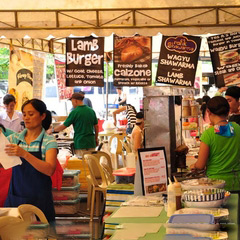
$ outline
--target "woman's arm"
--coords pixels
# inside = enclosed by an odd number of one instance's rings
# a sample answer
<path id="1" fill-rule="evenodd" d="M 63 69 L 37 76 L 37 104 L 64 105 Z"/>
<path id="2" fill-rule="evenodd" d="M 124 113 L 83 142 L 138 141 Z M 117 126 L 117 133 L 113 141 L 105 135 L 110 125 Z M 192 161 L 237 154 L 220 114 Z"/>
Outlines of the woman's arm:
<path id="1" fill-rule="evenodd" d="M 114 111 L 113 111 L 112 115 L 113 113 L 114 125 L 116 126 L 117 121 L 116 120 L 116 115 L 119 114 L 119 113 L 124 111 L 127 110 L 127 106 L 123 106 L 121 107 Z"/>
<path id="2" fill-rule="evenodd" d="M 6 144 L 5 152 L 10 156 L 18 156 L 23 158 L 31 164 L 35 169 L 44 174 L 49 176 L 53 175 L 54 172 L 56 168 L 57 150 L 56 148 L 52 148 L 46 151 L 45 161 L 43 161 L 37 158 L 22 148 L 15 144 L 8 144 L 7 146 Z"/>
<path id="3" fill-rule="evenodd" d="M 141 148 L 142 140 L 142 136 L 141 132 L 137 131 L 137 133 L 136 131 L 133 137 L 133 146 L 135 151 L 136 151 Z"/>
<path id="4" fill-rule="evenodd" d="M 203 142 L 201 142 L 200 145 L 199 153 L 197 162 L 196 163 L 191 165 L 190 168 L 193 169 L 204 169 L 206 166 L 209 155 L 209 151 L 210 149 L 208 145 Z"/>

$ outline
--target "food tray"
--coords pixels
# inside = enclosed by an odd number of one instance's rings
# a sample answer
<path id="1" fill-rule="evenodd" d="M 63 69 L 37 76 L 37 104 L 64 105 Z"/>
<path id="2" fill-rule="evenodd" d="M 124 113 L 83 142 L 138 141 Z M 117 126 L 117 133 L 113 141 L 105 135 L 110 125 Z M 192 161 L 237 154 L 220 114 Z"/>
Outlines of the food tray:
<path id="1" fill-rule="evenodd" d="M 79 196 L 79 194 L 80 184 L 78 184 L 72 187 L 62 187 L 60 191 L 56 190 L 58 189 L 53 189 L 52 193 L 53 195 L 53 200 L 73 200 L 78 198 Z"/>
<path id="2" fill-rule="evenodd" d="M 169 220 L 169 223 L 203 223 L 214 224 L 214 219 L 213 215 L 209 214 L 183 214 L 177 215 L 179 214 L 175 214 L 171 216 Z"/>
<path id="3" fill-rule="evenodd" d="M 186 234 L 166 234 L 164 240 L 212 240 L 212 238 L 206 237 L 193 237 L 192 235 Z"/>
<path id="4" fill-rule="evenodd" d="M 185 180 L 181 182 L 181 186 L 183 190 L 203 189 L 210 188 L 224 188 L 225 184 L 225 181 L 223 180 L 214 179 L 206 178 L 198 178 L 200 179 L 195 179 Z"/>
<path id="5" fill-rule="evenodd" d="M 56 215 L 58 215 L 67 214 L 72 215 L 77 213 L 79 209 L 79 197 L 78 199 L 72 200 L 58 201 L 54 201 L 54 206 Z"/>
<path id="6" fill-rule="evenodd" d="M 219 224 L 215 224 L 213 215 L 209 214 L 177 214 L 171 216 L 168 223 L 167 222 L 166 227 L 171 228 L 187 228 L 205 231 L 211 231 L 218 230 L 219 228 Z"/>
<path id="7" fill-rule="evenodd" d="M 80 170 L 64 170 L 63 176 L 62 179 L 62 187 L 71 187 L 78 184 L 79 183 L 79 179 L 78 175 L 80 174 Z"/>

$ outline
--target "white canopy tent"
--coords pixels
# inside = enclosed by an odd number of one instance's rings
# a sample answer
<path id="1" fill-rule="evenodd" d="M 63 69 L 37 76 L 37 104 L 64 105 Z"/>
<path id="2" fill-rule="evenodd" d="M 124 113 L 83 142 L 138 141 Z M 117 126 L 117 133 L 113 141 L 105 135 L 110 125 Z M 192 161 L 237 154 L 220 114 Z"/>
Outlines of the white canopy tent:
<path id="1" fill-rule="evenodd" d="M 32 39 L 44 39 L 51 35 L 55 38 L 63 38 L 72 34 L 76 36 L 87 36 L 93 33 L 99 36 L 108 36 L 113 33 L 126 36 L 132 35 L 136 33 L 154 36 L 159 32 L 166 35 L 175 35 L 185 33 L 195 35 L 214 33 L 233 32 L 239 30 L 240 22 L 240 4 L 239 0 L 220 0 L 216 2 L 209 0 L 198 0 L 194 1 L 184 0 L 179 1 L 157 0 L 136 1 L 123 0 L 119 1 L 111 0 L 60 0 L 56 1 L 46 0 L 37 1 L 27 0 L 9 0 L 0 2 L 0 36 L 4 36 L 9 39 L 22 39 L 27 35 Z"/>

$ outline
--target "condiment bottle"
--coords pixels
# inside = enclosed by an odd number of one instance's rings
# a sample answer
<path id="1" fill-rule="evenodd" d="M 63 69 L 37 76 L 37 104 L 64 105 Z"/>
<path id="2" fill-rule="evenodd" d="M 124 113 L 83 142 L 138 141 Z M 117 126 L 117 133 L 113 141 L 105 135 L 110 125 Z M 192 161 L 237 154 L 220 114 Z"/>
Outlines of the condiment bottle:
<path id="1" fill-rule="evenodd" d="M 176 210 L 180 209 L 182 208 L 181 199 L 182 192 L 181 185 L 177 180 L 175 176 L 174 177 L 174 181 L 175 181 L 173 185 L 174 185 L 175 194 L 176 200 Z"/>
<path id="2" fill-rule="evenodd" d="M 176 210 L 176 201 L 175 192 L 175 188 L 170 179 L 171 178 L 168 178 L 169 182 L 169 184 L 167 188 L 168 201 L 167 208 L 167 216 L 169 217 L 173 215 Z"/>

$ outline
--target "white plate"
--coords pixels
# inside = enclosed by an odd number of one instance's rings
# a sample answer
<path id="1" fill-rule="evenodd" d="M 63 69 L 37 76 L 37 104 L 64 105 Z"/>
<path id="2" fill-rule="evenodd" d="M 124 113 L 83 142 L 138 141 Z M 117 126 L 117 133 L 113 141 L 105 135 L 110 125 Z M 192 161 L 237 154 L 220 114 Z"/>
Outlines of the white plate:
<path id="1" fill-rule="evenodd" d="M 166 233 L 169 234 L 190 234 L 195 237 L 210 237 L 215 240 L 227 240 L 228 238 L 228 236 L 227 232 L 217 231 L 198 231 L 193 229 L 175 228 L 166 228 Z"/>
<path id="2" fill-rule="evenodd" d="M 229 212 L 228 209 L 220 208 L 183 208 L 174 212 L 174 214 L 212 214 L 216 220 L 217 219 L 223 217 L 227 217 L 229 216 Z"/>

